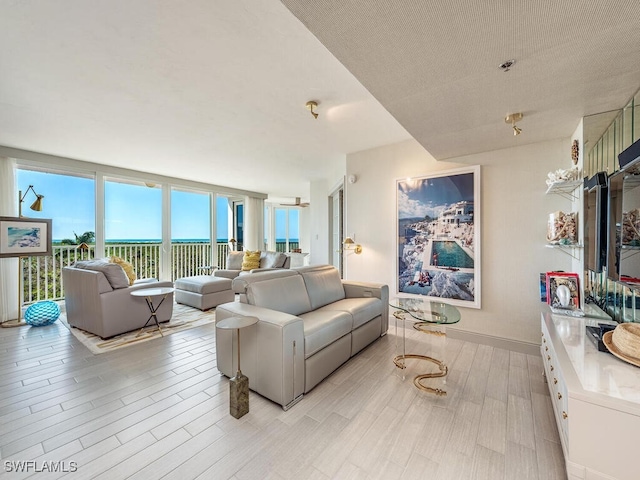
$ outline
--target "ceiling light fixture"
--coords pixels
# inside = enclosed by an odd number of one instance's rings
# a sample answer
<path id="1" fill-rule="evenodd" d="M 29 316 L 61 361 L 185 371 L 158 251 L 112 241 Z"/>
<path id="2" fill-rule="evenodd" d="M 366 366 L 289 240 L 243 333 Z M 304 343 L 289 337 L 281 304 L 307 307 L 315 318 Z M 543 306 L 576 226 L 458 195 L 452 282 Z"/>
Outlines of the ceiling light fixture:
<path id="1" fill-rule="evenodd" d="M 308 109 L 315 119 L 317 119 L 319 114 L 315 112 L 314 111 L 314 107 L 315 109 L 318 105 L 319 104 L 315 101 L 308 101 L 306 104 L 307 109 Z"/>
<path id="2" fill-rule="evenodd" d="M 499 67 L 503 72 L 507 72 L 511 70 L 509 69 L 514 65 L 516 61 L 515 59 L 510 59 L 512 60 L 508 60 L 500 64 Z"/>
<path id="3" fill-rule="evenodd" d="M 523 113 L 520 112 L 516 113 L 510 114 L 505 117 L 505 123 L 512 124 L 513 134 L 515 136 L 519 135 L 522 131 L 522 129 L 517 126 L 516 122 L 520 121 L 523 117 Z"/>

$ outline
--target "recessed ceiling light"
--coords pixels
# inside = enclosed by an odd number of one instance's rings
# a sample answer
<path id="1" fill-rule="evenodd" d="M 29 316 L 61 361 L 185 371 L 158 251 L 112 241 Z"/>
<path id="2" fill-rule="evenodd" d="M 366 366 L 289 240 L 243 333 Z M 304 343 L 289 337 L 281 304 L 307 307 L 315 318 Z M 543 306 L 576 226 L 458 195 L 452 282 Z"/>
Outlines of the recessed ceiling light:
<path id="1" fill-rule="evenodd" d="M 516 60 L 514 59 L 510 59 L 512 60 L 508 60 L 500 64 L 499 67 L 503 72 L 505 72 L 509 71 L 511 67 L 515 64 Z"/>

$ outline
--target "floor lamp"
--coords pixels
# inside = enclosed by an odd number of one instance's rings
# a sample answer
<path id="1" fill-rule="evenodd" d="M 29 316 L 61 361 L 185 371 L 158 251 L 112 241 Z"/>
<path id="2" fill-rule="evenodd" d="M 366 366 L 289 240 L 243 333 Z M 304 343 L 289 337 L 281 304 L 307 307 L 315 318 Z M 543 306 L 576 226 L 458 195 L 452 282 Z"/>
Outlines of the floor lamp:
<path id="1" fill-rule="evenodd" d="M 22 270 L 23 260 L 24 256 L 17 256 L 18 264 L 17 272 L 18 276 L 17 301 L 17 319 L 13 320 L 9 320 L 0 324 L 0 326 L 4 328 L 22 326 L 27 324 L 22 319 L 21 310 L 23 283 L 23 274 Z"/>
<path id="2" fill-rule="evenodd" d="M 22 319 L 21 309 L 22 305 L 23 283 L 23 263 L 24 253 L 31 255 L 51 255 L 52 247 L 51 219 L 39 219 L 23 218 L 22 213 L 22 204 L 30 190 L 37 198 L 30 207 L 33 211 L 41 211 L 43 195 L 38 194 L 30 184 L 24 194 L 19 190 L 18 195 L 19 217 L 0 217 L 0 221 L 2 232 L 1 239 L 7 239 L 8 243 L 0 248 L 0 257 L 17 257 L 18 261 L 17 273 L 18 277 L 17 310 L 17 319 L 1 323 L 0 326 L 5 327 L 21 326 L 26 324 Z M 14 247 L 9 239 L 13 237 L 12 231 L 18 231 L 18 235 L 24 235 L 20 230 L 25 228 L 32 231 L 25 238 L 29 239 L 37 231 L 38 243 L 27 241 L 25 247 Z M 16 250 L 23 250 L 22 252 Z"/>
<path id="3" fill-rule="evenodd" d="M 24 256 L 17 256 L 18 260 L 18 266 L 17 270 L 18 274 L 17 313 L 17 319 L 2 323 L 2 327 L 6 327 L 21 326 L 26 324 L 22 319 L 21 309 L 22 305 L 23 283 L 23 273 L 22 269 Z M 31 210 L 36 211 L 42 211 L 42 200 L 44 196 L 37 193 L 32 185 L 29 185 L 23 196 L 22 191 L 18 191 L 18 201 L 19 219 L 23 219 L 22 210 L 22 204 L 30 190 L 36 197 L 36 199 L 30 207 Z"/>

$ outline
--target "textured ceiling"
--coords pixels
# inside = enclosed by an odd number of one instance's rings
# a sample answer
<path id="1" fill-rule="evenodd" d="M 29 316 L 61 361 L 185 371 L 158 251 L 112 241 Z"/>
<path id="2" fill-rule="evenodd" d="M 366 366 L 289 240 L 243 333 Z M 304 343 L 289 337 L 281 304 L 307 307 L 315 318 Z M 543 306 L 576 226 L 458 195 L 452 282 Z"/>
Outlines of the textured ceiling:
<path id="1" fill-rule="evenodd" d="M 332 181 L 344 170 L 345 154 L 411 138 L 405 130 L 279 1 L 190 0 L 186 2 L 154 0 L 112 0 L 16 1 L 0 0 L 0 145 L 24 149 L 288 197 L 308 200 L 310 180 L 327 177 Z M 319 100 L 319 118 L 315 121 L 304 104 L 309 100 Z"/>
<path id="2" fill-rule="evenodd" d="M 281 0 L 415 138 L 437 159 L 441 159 L 572 135 L 582 116 L 622 108 L 640 86 L 640 0 L 527 0 L 448 0 L 444 1 L 398 0 Z M 524 133 L 515 138 L 503 117 L 521 111 L 525 116 L 519 124 Z M 517 61 L 510 71 L 504 73 L 498 66 L 509 58 Z"/>
<path id="3" fill-rule="evenodd" d="M 438 159 L 572 135 L 582 116 L 621 108 L 640 85 L 640 1 L 517 0 L 320 0 L 191 0 L 185 3 L 167 0 L 68 0 L 62 1 L 0 0 L 0 145 L 24 149 L 268 193 L 276 197 L 309 199 L 309 181 L 325 177 L 333 181 L 344 169 L 345 154 L 414 138 Z M 524 112 L 521 136 L 514 137 L 503 116 L 516 111 Z M 315 121 L 303 105 L 309 100 L 318 100 L 320 117 Z M 502 72 L 497 65 L 510 58 L 518 60 L 510 72 Z"/>

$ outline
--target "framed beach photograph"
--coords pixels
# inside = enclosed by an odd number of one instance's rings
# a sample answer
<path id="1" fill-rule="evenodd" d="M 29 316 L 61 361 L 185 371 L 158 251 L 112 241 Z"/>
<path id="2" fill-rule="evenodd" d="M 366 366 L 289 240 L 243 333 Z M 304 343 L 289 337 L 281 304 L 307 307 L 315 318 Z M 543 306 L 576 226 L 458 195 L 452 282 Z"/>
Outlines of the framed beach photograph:
<path id="1" fill-rule="evenodd" d="M 0 258 L 12 257 L 35 256 L 40 256 L 51 255 L 52 251 L 52 223 L 51 219 L 36 219 L 16 217 L 0 217 Z"/>
<path id="2" fill-rule="evenodd" d="M 420 177 L 397 180 L 396 190 L 397 198 L 397 296 L 414 296 L 435 297 L 444 302 L 454 305 L 475 308 L 481 308 L 480 252 L 480 166 L 473 166 L 440 172 Z"/>

